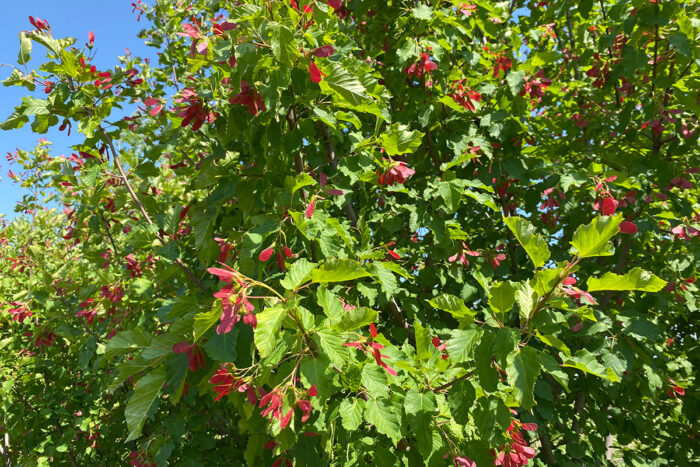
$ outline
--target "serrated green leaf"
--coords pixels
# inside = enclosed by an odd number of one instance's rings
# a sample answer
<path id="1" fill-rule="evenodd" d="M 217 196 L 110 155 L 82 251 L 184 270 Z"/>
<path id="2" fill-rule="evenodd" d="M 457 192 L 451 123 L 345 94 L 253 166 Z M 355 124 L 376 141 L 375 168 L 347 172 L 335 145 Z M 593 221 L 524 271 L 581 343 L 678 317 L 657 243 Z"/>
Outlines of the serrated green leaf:
<path id="1" fill-rule="evenodd" d="M 430 349 L 431 345 L 431 340 L 427 330 L 416 320 L 413 327 L 415 332 L 416 350 L 416 355 L 419 360 L 423 361 L 431 359 L 432 353 Z"/>
<path id="2" fill-rule="evenodd" d="M 358 397 L 352 397 L 343 400 L 339 407 L 339 412 L 342 422 L 344 428 L 349 431 L 355 431 L 361 424 L 364 418 L 362 418 L 365 408 L 365 401 Z"/>
<path id="3" fill-rule="evenodd" d="M 460 380 L 453 384 L 450 388 L 447 395 L 447 400 L 453 420 L 461 425 L 466 425 L 469 420 L 469 415 L 473 404 L 476 398 L 476 392 L 472 384 L 466 380 Z"/>
<path id="4" fill-rule="evenodd" d="M 515 303 L 515 290 L 509 281 L 495 283 L 489 288 L 489 305 L 495 313 L 505 313 L 510 311 Z"/>
<path id="5" fill-rule="evenodd" d="M 346 311 L 339 323 L 335 324 L 334 328 L 344 332 L 355 330 L 368 325 L 371 323 L 375 323 L 377 319 L 377 313 L 376 311 L 366 307 L 356 307 Z"/>
<path id="6" fill-rule="evenodd" d="M 240 327 L 234 327 L 230 332 L 219 334 L 213 333 L 203 347 L 206 353 L 214 360 L 219 363 L 236 362 L 237 352 L 236 347 L 240 330 Z"/>
<path id="7" fill-rule="evenodd" d="M 219 305 L 212 308 L 210 311 L 199 313 L 194 316 L 193 333 L 195 342 L 199 341 L 204 334 L 218 321 L 222 312 L 220 305 Z"/>
<path id="8" fill-rule="evenodd" d="M 523 409 L 528 410 L 535 405 L 534 394 L 534 386 L 541 369 L 540 363 L 537 350 L 526 346 L 519 349 L 508 356 L 507 363 L 506 372 L 508 376 L 508 380 L 513 389 L 513 395 Z"/>
<path id="9" fill-rule="evenodd" d="M 257 314 L 257 325 L 254 331 L 255 339 L 255 344 L 260 354 L 261 358 L 264 358 L 271 354 L 277 343 L 283 322 L 287 314 L 285 308 L 281 305 L 274 305 L 276 306 L 266 308 L 261 312 Z"/>
<path id="10" fill-rule="evenodd" d="M 30 59 L 30 57 L 32 50 L 32 41 L 28 38 L 24 32 L 20 32 L 19 36 L 20 42 L 20 51 L 18 55 L 18 64 L 23 65 L 27 63 Z"/>
<path id="11" fill-rule="evenodd" d="M 562 386 L 567 391 L 569 391 L 568 383 L 569 379 L 568 375 L 562 368 L 555 358 L 545 352 L 541 352 L 539 356 L 540 362 L 542 366 L 542 370 L 548 373 L 554 377 Z"/>
<path id="12" fill-rule="evenodd" d="M 465 306 L 464 301 L 457 297 L 449 294 L 442 294 L 435 298 L 427 301 L 429 304 L 435 308 L 449 313 L 457 319 L 468 317 L 472 317 L 476 315 L 476 312 Z"/>
<path id="13" fill-rule="evenodd" d="M 330 396 L 331 384 L 333 378 L 332 373 L 333 370 L 327 357 L 321 355 L 316 358 L 311 357 L 307 357 L 302 360 L 300 367 L 302 376 L 307 380 L 308 384 L 316 386 L 318 393 L 319 400 L 324 400 Z"/>
<path id="14" fill-rule="evenodd" d="M 550 257 L 550 252 L 548 247 L 541 235 L 537 234 L 533 225 L 528 221 L 520 217 L 514 216 L 510 217 L 504 217 L 504 221 L 533 262 L 536 268 L 542 267 Z"/>
<path id="15" fill-rule="evenodd" d="M 280 281 L 280 285 L 287 290 L 293 290 L 297 288 L 308 280 L 310 280 L 310 275 L 316 264 L 310 262 L 304 258 L 300 258 L 293 263 L 289 268 L 284 278 Z"/>
<path id="16" fill-rule="evenodd" d="M 387 132 L 381 136 L 382 146 L 385 150 L 387 154 L 391 156 L 414 152 L 414 150 L 420 147 L 424 133 L 416 130 L 410 130 L 408 126 L 403 124 L 395 123 L 390 126 Z"/>
<path id="17" fill-rule="evenodd" d="M 384 399 L 376 399 L 371 397 L 366 403 L 364 416 L 366 421 L 374 426 L 378 432 L 387 436 L 396 444 L 401 438 L 400 424 L 400 419 L 395 407 L 388 401 Z"/>
<path id="18" fill-rule="evenodd" d="M 358 77 L 346 70 L 338 62 L 331 62 L 326 66 L 319 66 L 327 76 L 319 83 L 321 90 L 327 93 L 331 92 L 352 106 L 359 106 L 365 102 L 371 102 L 371 99 Z"/>
<path id="19" fill-rule="evenodd" d="M 431 419 L 434 414 L 437 403 L 435 395 L 432 391 L 421 392 L 415 388 L 411 388 L 406 394 L 404 401 L 404 408 L 412 430 L 415 434 L 429 428 Z"/>
<path id="20" fill-rule="evenodd" d="M 126 442 L 136 439 L 140 436 L 145 420 L 165 381 L 166 376 L 165 371 L 165 367 L 161 365 L 144 376 L 138 381 L 134 389 L 134 393 L 127 404 L 125 412 L 126 421 L 129 434 Z"/>
<path id="21" fill-rule="evenodd" d="M 385 370 L 374 363 L 370 361 L 363 366 L 361 377 L 362 384 L 367 390 L 371 397 L 387 397 L 389 393 L 388 378 Z"/>
<path id="22" fill-rule="evenodd" d="M 584 371 L 604 379 L 607 379 L 613 382 L 619 382 L 619 379 L 613 370 L 609 368 L 605 368 L 596 358 L 593 354 L 584 349 L 579 351 L 574 355 L 570 357 L 562 356 L 562 366 L 574 368 Z"/>
<path id="23" fill-rule="evenodd" d="M 140 328 L 135 328 L 130 330 L 126 330 L 119 332 L 107 342 L 105 349 L 105 358 L 109 359 L 116 356 L 142 349 L 150 345 L 150 336 Z"/>
<path id="24" fill-rule="evenodd" d="M 313 341 L 318 345 L 321 350 L 329 359 L 333 363 L 341 367 L 346 361 L 348 354 L 348 348 L 343 345 L 344 341 L 341 335 L 336 330 L 325 328 L 321 328 L 316 330 L 312 337 Z"/>
<path id="25" fill-rule="evenodd" d="M 573 236 L 571 243 L 581 258 L 612 255 L 614 249 L 608 242 L 619 230 L 619 226 L 623 219 L 621 213 L 613 216 L 598 216 L 589 224 L 579 226 Z"/>
<path id="26" fill-rule="evenodd" d="M 416 19 L 423 20 L 430 20 L 433 15 L 433 9 L 425 4 L 421 4 L 413 9 L 413 15 Z"/>
<path id="27" fill-rule="evenodd" d="M 450 359 L 456 363 L 467 361 L 473 353 L 475 346 L 483 332 L 478 327 L 470 326 L 469 328 L 453 330 L 451 336 L 446 343 L 446 349 Z"/>
<path id="28" fill-rule="evenodd" d="M 296 57 L 298 49 L 294 36 L 294 32 L 288 25 L 273 22 L 268 24 L 273 55 L 280 62 L 288 65 L 292 64 Z"/>
<path id="29" fill-rule="evenodd" d="M 618 291 L 633 291 L 631 290 L 650 292 L 657 292 L 661 290 L 666 286 L 667 282 L 661 279 L 657 276 L 638 267 L 633 269 L 624 275 L 620 275 L 610 272 L 605 273 L 602 277 L 598 278 L 590 277 L 587 282 L 587 288 L 589 292 L 605 290 Z"/>
<path id="30" fill-rule="evenodd" d="M 347 259 L 332 259 L 325 262 L 312 271 L 311 275 L 312 281 L 318 283 L 341 282 L 357 279 L 363 277 L 369 276 L 369 273 L 363 269 L 359 262 Z"/>

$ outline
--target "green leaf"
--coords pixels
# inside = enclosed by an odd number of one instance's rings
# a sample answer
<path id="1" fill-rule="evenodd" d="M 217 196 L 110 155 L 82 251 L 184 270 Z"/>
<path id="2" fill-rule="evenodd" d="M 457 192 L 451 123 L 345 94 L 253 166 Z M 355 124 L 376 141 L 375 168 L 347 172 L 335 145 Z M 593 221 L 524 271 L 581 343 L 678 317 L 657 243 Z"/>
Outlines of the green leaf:
<path id="1" fill-rule="evenodd" d="M 30 55 L 32 51 L 32 41 L 28 38 L 24 32 L 20 32 L 19 36 L 20 42 L 20 51 L 18 57 L 18 64 L 23 65 L 30 61 Z"/>
<path id="2" fill-rule="evenodd" d="M 518 96 L 524 85 L 525 71 L 511 71 L 506 75 L 506 80 L 510 89 L 512 96 Z"/>
<path id="3" fill-rule="evenodd" d="M 554 377 L 562 386 L 566 391 L 570 391 L 569 390 L 568 384 L 569 380 L 568 374 L 563 370 L 561 366 L 554 357 L 546 353 L 541 352 L 539 356 L 541 365 L 542 365 L 542 370 L 548 373 Z"/>
<path id="4" fill-rule="evenodd" d="M 341 366 L 345 363 L 348 353 L 348 348 L 343 345 L 344 341 L 341 335 L 333 329 L 322 328 L 316 330 L 312 338 L 322 351 L 329 359 L 334 364 Z"/>
<path id="5" fill-rule="evenodd" d="M 193 333 L 195 342 L 199 341 L 204 334 L 216 323 L 218 322 L 222 312 L 220 305 L 214 307 L 209 311 L 196 314 L 194 317 Z"/>
<path id="6" fill-rule="evenodd" d="M 509 355 L 507 362 L 506 372 L 508 376 L 508 380 L 513 389 L 513 395 L 523 409 L 528 410 L 535 405 L 534 394 L 534 386 L 541 369 L 538 353 L 536 349 L 526 346 Z"/>
<path id="7" fill-rule="evenodd" d="M 318 289 L 316 294 L 317 302 L 332 324 L 336 324 L 340 322 L 346 314 L 346 312 L 339 297 L 328 290 L 326 286 L 322 284 Z"/>
<path id="8" fill-rule="evenodd" d="M 404 408 L 412 429 L 416 433 L 428 429 L 437 404 L 435 394 L 431 391 L 421 393 L 417 388 L 411 388 L 406 394 L 404 401 Z"/>
<path id="9" fill-rule="evenodd" d="M 221 334 L 213 333 L 209 340 L 204 344 L 203 348 L 210 357 L 217 362 L 222 363 L 235 362 L 237 357 L 237 351 L 236 347 L 240 330 L 240 326 L 239 326 L 226 333 Z"/>
<path id="10" fill-rule="evenodd" d="M 691 44 L 689 39 L 683 32 L 678 32 L 670 34 L 669 39 L 670 44 L 673 46 L 684 55 L 691 58 L 693 54 Z"/>
<path id="11" fill-rule="evenodd" d="M 368 361 L 364 366 L 361 373 L 361 380 L 362 384 L 367 390 L 370 396 L 374 398 L 379 397 L 387 397 L 389 393 L 388 379 L 385 370 L 377 365 L 372 361 Z"/>
<path id="12" fill-rule="evenodd" d="M 407 125 L 395 123 L 390 126 L 388 131 L 381 136 L 382 146 L 390 157 L 391 156 L 414 152 L 414 150 L 420 147 L 422 141 L 423 133 L 416 130 L 411 131 Z"/>
<path id="13" fill-rule="evenodd" d="M 345 312 L 340 322 L 334 325 L 334 328 L 345 332 L 355 330 L 373 323 L 377 321 L 377 313 L 376 311 L 366 307 L 356 307 Z"/>
<path id="14" fill-rule="evenodd" d="M 300 366 L 302 376 L 307 380 L 310 385 L 315 385 L 317 389 L 319 399 L 323 400 L 330 396 L 331 388 L 331 382 L 333 378 L 331 372 L 333 371 L 329 361 L 325 356 L 321 355 L 316 358 L 310 357 L 304 358 Z"/>
<path id="15" fill-rule="evenodd" d="M 364 270 L 358 262 L 347 259 L 332 259 L 325 262 L 312 271 L 311 275 L 312 281 L 317 283 L 342 282 L 357 279 L 363 277 L 369 276 L 368 272 Z"/>
<path id="16" fill-rule="evenodd" d="M 550 251 L 545 241 L 541 235 L 537 234 L 533 225 L 528 221 L 520 217 L 514 216 L 510 217 L 505 217 L 504 221 L 533 262 L 536 268 L 542 267 L 550 257 Z"/>
<path id="17" fill-rule="evenodd" d="M 316 264 L 310 262 L 304 258 L 300 258 L 293 263 L 289 268 L 284 278 L 280 281 L 280 285 L 287 290 L 294 290 L 311 278 L 310 275 Z"/>
<path id="18" fill-rule="evenodd" d="M 150 345 L 150 337 L 140 328 L 135 328 L 132 330 L 126 330 L 119 332 L 111 339 L 107 343 L 105 349 L 105 358 L 109 359 L 113 357 L 138 350 L 146 347 Z"/>
<path id="19" fill-rule="evenodd" d="M 423 361 L 428 360 L 432 357 L 431 346 L 432 348 L 431 341 L 428 331 L 417 321 L 415 321 L 413 326 L 415 331 L 416 349 L 416 355 L 418 359 Z"/>
<path id="20" fill-rule="evenodd" d="M 256 346 L 260 354 L 261 358 L 267 357 L 273 350 L 278 343 L 279 334 L 281 330 L 282 323 L 287 315 L 285 308 L 279 304 L 275 306 L 266 308 L 262 312 L 257 314 L 257 326 L 254 331 Z"/>
<path id="21" fill-rule="evenodd" d="M 581 225 L 574 234 L 571 243 L 581 258 L 600 256 L 609 256 L 613 254 L 614 249 L 612 245 L 607 242 L 619 231 L 619 226 L 623 219 L 621 213 L 614 216 L 598 216 L 590 223 L 586 225 Z"/>
<path id="22" fill-rule="evenodd" d="M 433 15 L 433 9 L 425 4 L 421 4 L 413 9 L 413 15 L 416 19 L 423 20 L 430 20 Z"/>
<path id="23" fill-rule="evenodd" d="M 529 319 L 537 299 L 537 295 L 528 281 L 521 283 L 516 293 L 516 300 L 518 304 L 520 317 L 524 321 Z"/>
<path id="24" fill-rule="evenodd" d="M 129 434 L 126 442 L 136 439 L 140 436 L 145 420 L 165 381 L 166 376 L 165 367 L 161 365 L 144 376 L 138 381 L 135 387 L 134 392 L 127 404 L 125 412 L 126 421 Z"/>
<path id="25" fill-rule="evenodd" d="M 347 431 L 355 431 L 359 427 L 363 420 L 362 418 L 365 408 L 365 401 L 358 397 L 350 397 L 343 400 L 339 407 L 339 412 L 343 426 Z"/>
<path id="26" fill-rule="evenodd" d="M 579 351 L 571 357 L 562 356 L 562 366 L 574 368 L 578 369 L 602 378 L 607 379 L 613 382 L 619 382 L 619 379 L 614 371 L 610 368 L 606 368 L 596 360 L 596 356 L 584 349 Z"/>
<path id="27" fill-rule="evenodd" d="M 453 420 L 461 425 L 466 425 L 469 420 L 469 414 L 472 406 L 476 398 L 476 393 L 472 384 L 466 380 L 459 380 L 451 386 L 447 395 L 447 400 Z"/>
<path id="28" fill-rule="evenodd" d="M 49 108 L 49 104 L 46 100 L 38 99 L 34 98 L 30 96 L 22 97 L 22 104 L 21 108 L 23 112 L 23 114 L 27 116 L 32 115 L 49 115 L 51 112 Z"/>
<path id="29" fill-rule="evenodd" d="M 0 123 L 0 129 L 5 130 L 17 129 L 20 128 L 30 120 L 26 116 L 15 111 L 13 114 L 4 121 Z"/>
<path id="30" fill-rule="evenodd" d="M 389 401 L 382 399 L 370 398 L 366 403 L 364 417 L 367 422 L 375 426 L 378 432 L 388 436 L 396 444 L 401 438 L 400 424 L 400 419 L 396 409 Z"/>
<path id="31" fill-rule="evenodd" d="M 298 48 L 294 36 L 294 31 L 289 27 L 287 25 L 273 22 L 268 24 L 268 28 L 270 29 L 270 37 L 273 55 L 279 61 L 287 65 L 291 65 L 296 58 Z"/>
<path id="32" fill-rule="evenodd" d="M 456 363 L 467 361 L 473 353 L 474 347 L 483 333 L 478 327 L 470 326 L 470 328 L 453 330 L 450 339 L 447 340 L 446 345 L 446 349 L 449 356 Z"/>
<path id="33" fill-rule="evenodd" d="M 657 292 L 661 290 L 666 286 L 666 282 L 655 275 L 638 267 L 624 275 L 620 275 L 610 272 L 605 273 L 602 277 L 598 278 L 590 277 L 587 282 L 588 292 L 605 290 L 620 291 L 629 291 L 633 290 L 649 292 Z"/>
<path id="34" fill-rule="evenodd" d="M 504 282 L 499 282 L 489 288 L 489 305 L 495 313 L 505 313 L 510 311 L 515 303 L 515 290 L 509 281 Z"/>
<path id="35" fill-rule="evenodd" d="M 372 101 L 366 89 L 357 77 L 345 69 L 338 62 L 331 62 L 326 66 L 321 67 L 323 72 L 327 75 L 319 84 L 322 90 L 327 93 L 331 91 L 338 97 L 352 106 L 360 106 L 363 102 Z"/>

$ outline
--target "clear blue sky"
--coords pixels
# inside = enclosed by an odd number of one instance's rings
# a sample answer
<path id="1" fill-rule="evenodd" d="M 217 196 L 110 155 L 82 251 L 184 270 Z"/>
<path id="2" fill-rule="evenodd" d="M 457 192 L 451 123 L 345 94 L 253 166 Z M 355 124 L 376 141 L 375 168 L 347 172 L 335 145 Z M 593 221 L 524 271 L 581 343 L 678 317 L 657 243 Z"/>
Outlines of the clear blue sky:
<path id="1" fill-rule="evenodd" d="M 96 55 L 93 63 L 100 69 L 109 69 L 117 64 L 116 56 L 124 55 L 127 47 L 133 55 L 155 59 L 155 50 L 145 46 L 136 34 L 144 27 L 145 17 L 137 22 L 137 14 L 132 14 L 131 0 L 4 0 L 0 20 L 0 63 L 16 65 L 19 43 L 18 35 L 20 31 L 33 29 L 27 16 L 39 17 L 48 21 L 56 38 L 72 36 L 77 39 L 76 48 L 87 42 L 88 33 L 91 29 L 96 36 L 95 45 Z M 16 201 L 22 198 L 23 190 L 7 176 L 8 169 L 18 170 L 5 160 L 6 152 L 13 152 L 16 148 L 31 149 L 42 136 L 53 143 L 52 152 L 56 155 L 69 154 L 71 145 L 81 142 L 82 136 L 74 130 L 69 137 L 54 127 L 45 135 L 33 134 L 29 123 L 19 130 L 0 131 L 0 213 L 12 219 Z M 26 88 L 0 86 L 0 121 L 4 121 L 27 92 Z M 32 59 L 28 65 L 30 69 L 38 67 L 45 55 L 42 47 L 34 43 Z M 0 67 L 0 79 L 6 79 L 12 71 L 11 67 Z M 37 88 L 37 97 L 45 96 L 42 88 Z"/>

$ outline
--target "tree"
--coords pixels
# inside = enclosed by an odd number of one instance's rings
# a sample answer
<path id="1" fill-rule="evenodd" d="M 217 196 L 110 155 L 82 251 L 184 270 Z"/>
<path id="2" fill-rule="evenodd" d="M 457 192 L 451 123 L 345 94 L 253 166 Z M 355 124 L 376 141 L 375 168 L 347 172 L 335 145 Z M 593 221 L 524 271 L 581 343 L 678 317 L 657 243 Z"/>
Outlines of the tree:
<path id="1" fill-rule="evenodd" d="M 695 381 L 698 247 L 697 5 L 687 2 L 526 2 L 193 1 L 133 5 L 150 23 L 141 36 L 160 51 L 158 65 L 127 55 L 110 71 L 90 65 L 94 35 L 85 47 L 53 36 L 48 21 L 30 18 L 34 30 L 20 33 L 20 66 L 38 46 L 47 52 L 40 70 L 15 69 L 4 85 L 44 86 L 44 96 L 28 95 L 1 126 L 5 131 L 30 123 L 38 134 L 55 125 L 82 134 L 69 157 L 50 155 L 47 143 L 10 155 L 27 170 L 22 183 L 34 189 L 19 209 L 28 213 L 3 227 L 0 331 L 3 452 L 6 462 L 153 465 L 226 464 L 242 460 L 251 465 L 524 465 L 534 458 L 548 464 L 686 464 L 698 461 Z M 42 189 L 66 208 L 42 210 Z M 128 118 L 113 118 L 115 109 L 139 106 Z"/>

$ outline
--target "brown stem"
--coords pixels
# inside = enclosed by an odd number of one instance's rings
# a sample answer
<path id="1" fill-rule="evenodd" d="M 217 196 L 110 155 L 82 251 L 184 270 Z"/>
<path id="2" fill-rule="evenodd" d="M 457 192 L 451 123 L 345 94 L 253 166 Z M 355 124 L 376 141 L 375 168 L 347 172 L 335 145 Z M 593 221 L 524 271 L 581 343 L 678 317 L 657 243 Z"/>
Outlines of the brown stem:
<path id="1" fill-rule="evenodd" d="M 553 465 L 557 462 L 554 455 L 552 443 L 546 430 L 545 423 L 539 425 L 538 432 L 538 436 L 540 440 L 542 448 L 541 451 L 544 457 L 545 463 L 549 465 Z"/>
<path id="2" fill-rule="evenodd" d="M 652 71 L 652 80 L 651 95 L 653 99 L 655 89 L 656 79 L 656 75 L 658 52 L 658 45 L 659 39 L 658 24 L 656 24 L 655 27 L 654 51 L 654 55 Z M 658 4 L 656 7 L 656 11 L 658 14 Z"/>
<path id="3" fill-rule="evenodd" d="M 436 170 L 440 171 L 441 162 L 439 157 L 434 147 L 431 131 L 428 125 L 425 130 L 427 148 L 431 158 L 435 166 Z"/>
<path id="4" fill-rule="evenodd" d="M 579 80 L 580 78 L 577 61 L 575 55 L 575 42 L 574 33 L 572 25 L 571 14 L 570 10 L 567 10 L 566 14 L 568 30 L 569 30 L 569 38 L 572 55 L 572 60 L 574 64 L 574 76 L 576 80 Z"/>
<path id="5" fill-rule="evenodd" d="M 119 252 L 116 246 L 115 242 L 111 233 L 110 227 L 107 221 L 102 213 L 100 213 L 100 216 L 102 220 L 105 227 L 105 230 L 112 246 L 114 251 L 114 254 L 118 257 L 120 256 Z"/>
<path id="6" fill-rule="evenodd" d="M 391 315 L 395 322 L 400 326 L 407 331 L 409 340 L 411 344 L 415 345 L 415 335 L 414 331 L 410 325 L 407 321 L 403 312 L 393 296 L 388 303 L 388 308 Z"/>
<path id="7" fill-rule="evenodd" d="M 120 161 L 112 139 L 106 131 L 100 126 L 100 130 L 111 151 L 115 164 L 122 178 L 133 201 L 141 213 L 145 221 L 150 225 L 154 225 L 154 223 L 148 214 L 132 187 Z M 202 291 L 206 291 L 206 288 L 201 281 L 180 259 L 176 259 L 174 263 L 183 270 L 183 271 Z M 157 235 L 162 242 L 165 242 L 165 238 L 159 233 Z"/>
<path id="8" fill-rule="evenodd" d="M 457 382 L 468 378 L 472 376 L 473 376 L 474 372 L 473 371 L 465 374 L 461 376 L 456 378 L 449 382 L 437 387 L 433 389 L 433 392 L 439 392 L 450 387 L 456 383 Z"/>

